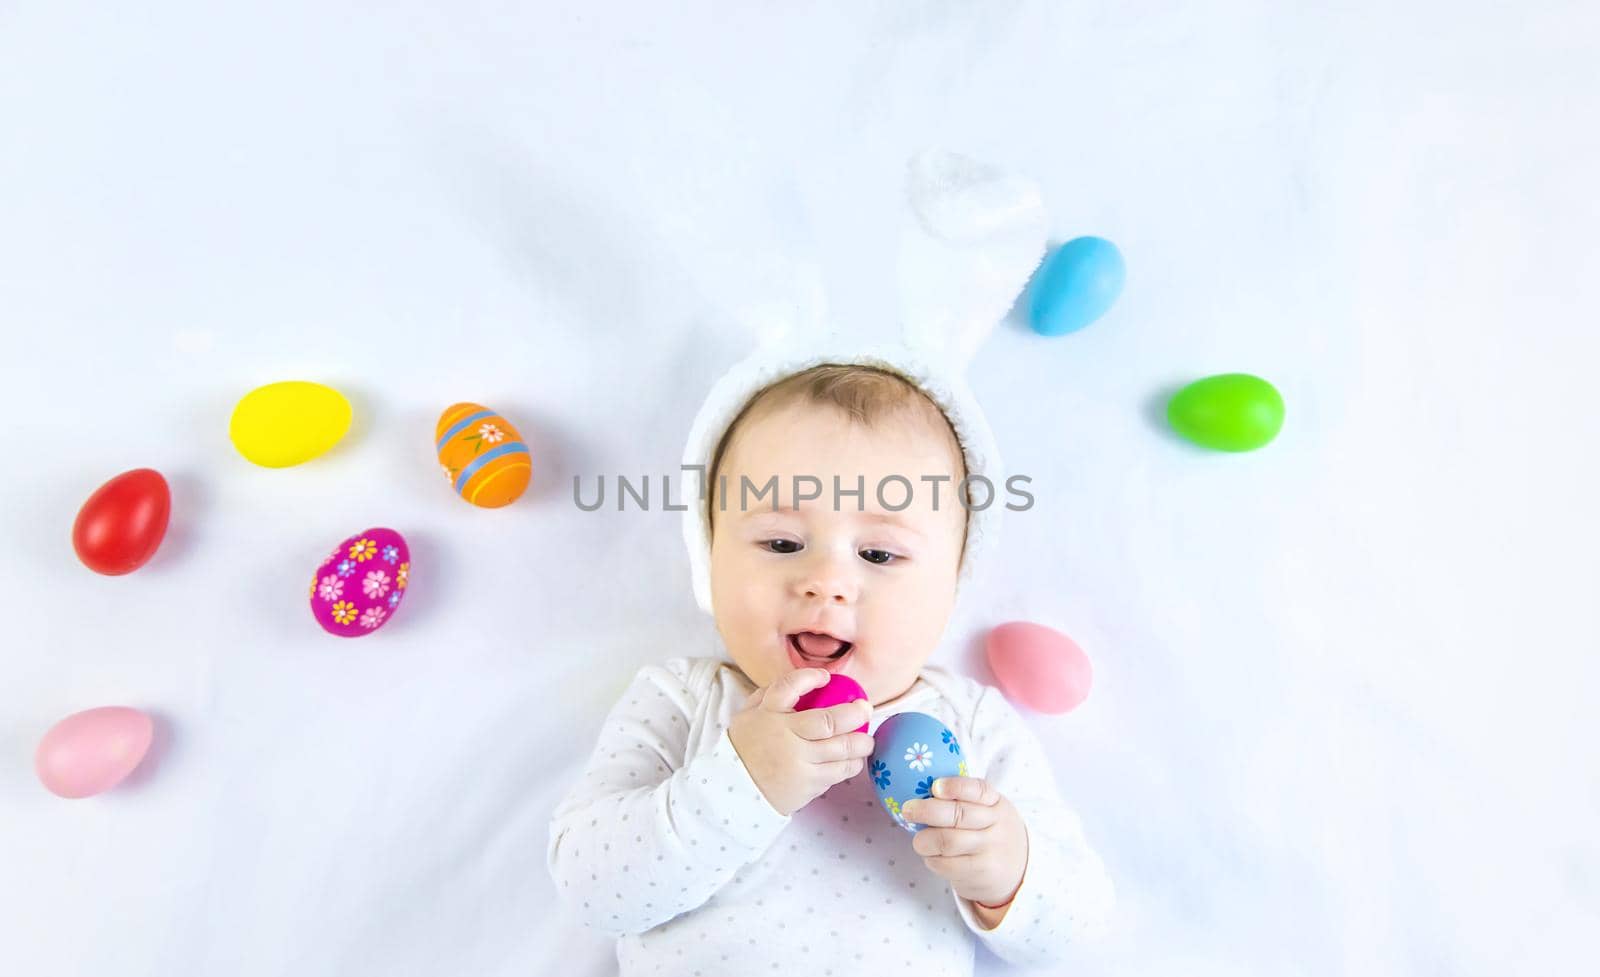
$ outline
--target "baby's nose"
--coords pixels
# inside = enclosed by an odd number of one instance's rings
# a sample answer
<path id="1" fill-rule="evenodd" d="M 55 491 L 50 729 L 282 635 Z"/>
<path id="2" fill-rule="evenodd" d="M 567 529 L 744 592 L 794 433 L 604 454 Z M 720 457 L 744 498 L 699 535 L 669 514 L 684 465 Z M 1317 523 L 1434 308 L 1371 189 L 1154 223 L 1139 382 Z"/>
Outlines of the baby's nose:
<path id="1" fill-rule="evenodd" d="M 823 574 L 810 577 L 804 582 L 804 594 L 809 599 L 820 599 L 830 603 L 843 604 L 855 600 L 857 595 L 857 584 L 843 574 Z"/>
<path id="2" fill-rule="evenodd" d="M 842 586 L 836 586 L 828 584 L 817 584 L 807 588 L 806 594 L 807 598 L 821 598 L 834 603 L 847 603 L 849 599 Z"/>
<path id="3" fill-rule="evenodd" d="M 860 583 L 858 574 L 853 564 L 854 554 L 826 547 L 816 547 L 808 554 L 810 558 L 795 565 L 794 592 L 802 594 L 808 602 L 819 600 L 834 604 L 848 604 L 858 599 Z"/>

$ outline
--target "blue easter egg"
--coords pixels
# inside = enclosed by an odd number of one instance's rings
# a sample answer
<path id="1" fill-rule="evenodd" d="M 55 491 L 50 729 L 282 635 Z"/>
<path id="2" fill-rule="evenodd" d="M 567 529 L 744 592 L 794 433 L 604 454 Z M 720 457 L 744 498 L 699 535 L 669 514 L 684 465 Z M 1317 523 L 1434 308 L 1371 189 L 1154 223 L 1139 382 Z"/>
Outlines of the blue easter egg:
<path id="1" fill-rule="evenodd" d="M 1047 258 L 1036 277 L 1031 296 L 1030 323 L 1035 332 L 1048 336 L 1059 336 L 1081 329 L 1107 312 L 1121 293 L 1125 279 L 1125 266 L 1121 253 L 1113 243 L 1102 238 L 1087 236 L 1069 240 Z"/>
<path id="2" fill-rule="evenodd" d="M 914 833 L 924 826 L 907 821 L 900 812 L 903 805 L 910 800 L 931 797 L 933 782 L 940 777 L 967 776 L 965 757 L 952 731 L 935 717 L 919 712 L 898 713 L 883 721 L 874 732 L 874 748 L 867 770 L 881 803 L 898 825 Z"/>

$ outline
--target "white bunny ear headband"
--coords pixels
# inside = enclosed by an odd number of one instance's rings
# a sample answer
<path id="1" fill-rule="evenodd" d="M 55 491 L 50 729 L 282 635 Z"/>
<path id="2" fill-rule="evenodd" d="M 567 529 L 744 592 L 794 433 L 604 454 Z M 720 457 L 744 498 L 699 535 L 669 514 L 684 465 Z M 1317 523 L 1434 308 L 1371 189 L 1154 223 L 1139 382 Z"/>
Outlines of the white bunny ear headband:
<path id="1" fill-rule="evenodd" d="M 1039 192 L 1032 182 L 955 154 L 928 151 L 912 158 L 906 176 L 906 195 L 899 212 L 898 239 L 874 235 L 870 206 L 882 213 L 886 201 L 864 201 L 836 186 L 811 196 L 811 215 L 823 214 L 822 227 L 837 232 L 829 239 L 812 241 L 818 268 L 792 269 L 803 289 L 800 300 L 775 307 L 767 294 L 763 307 L 732 310 L 754 326 L 761 345 L 714 383 L 692 424 L 683 455 L 685 469 L 700 465 L 699 488 L 709 493 L 710 459 L 725 431 L 753 395 L 771 383 L 821 363 L 883 365 L 915 382 L 945 412 L 964 450 L 969 479 L 986 478 L 993 491 L 975 488 L 958 588 L 973 576 L 973 567 L 995 540 L 1005 477 L 992 432 L 967 386 L 965 371 L 972 356 L 1003 317 L 1043 256 L 1047 222 Z M 704 499 L 686 498 L 683 527 L 697 603 L 711 614 L 710 531 Z"/>

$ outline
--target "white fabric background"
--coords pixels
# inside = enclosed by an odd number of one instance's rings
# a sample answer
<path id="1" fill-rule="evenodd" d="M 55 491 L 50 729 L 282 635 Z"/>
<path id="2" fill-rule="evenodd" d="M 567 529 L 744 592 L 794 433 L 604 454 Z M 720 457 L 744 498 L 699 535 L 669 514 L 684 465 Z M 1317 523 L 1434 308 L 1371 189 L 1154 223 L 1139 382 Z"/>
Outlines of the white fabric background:
<path id="1" fill-rule="evenodd" d="M 562 919 L 543 863 L 547 814 L 637 665 L 716 644 L 692 600 L 676 514 L 577 510 L 571 477 L 671 472 L 699 398 L 750 342 L 717 304 L 727 268 L 782 252 L 793 188 L 852 174 L 879 180 L 915 149 L 936 144 L 1027 171 L 1042 182 L 1058 238 L 1100 233 L 1123 247 L 1130 283 L 1112 314 L 1079 335 L 1049 341 L 1007 322 L 974 361 L 971 378 L 1010 465 L 1033 475 L 1038 506 L 1019 516 L 934 660 L 984 678 L 978 641 L 992 623 L 1030 618 L 1074 634 L 1098 668 L 1094 695 L 1072 715 L 1033 719 L 1123 896 L 1116 935 L 1060 967 L 1080 974 L 1568 973 L 1579 967 L 1600 917 L 1600 779 L 1596 775 L 1597 420 L 1590 388 L 1599 352 L 1595 7 L 1586 3 L 1168 3 L 512 4 L 0 4 L 0 388 L 10 471 L 0 484 L 5 639 L 0 645 L 0 972 L 23 974 L 605 974 L 611 947 Z M 305 606 L 307 576 L 333 543 L 371 524 L 401 528 L 413 546 L 415 591 L 383 633 L 344 643 L 320 633 Z M 131 785 L 89 801 L 60 801 L 33 779 L 33 746 L 66 713 L 117 702 L 159 717 L 157 755 Z M 230 407 L 254 385 L 290 377 L 333 383 L 356 404 L 355 429 L 332 455 L 293 470 L 253 468 L 226 441 Z M 535 446 L 536 486 L 514 508 L 479 512 L 449 496 L 430 451 L 438 411 L 463 398 L 507 413 Z M 174 485 L 173 526 L 156 560 L 130 577 L 101 578 L 76 563 L 67 538 L 78 505 L 113 473 L 156 466 Z M 1207 456 L 1163 433 L 1159 405 L 1176 383 L 1231 369 L 1262 373 L 1285 393 L 1289 422 L 1276 444 L 1250 456 Z"/>

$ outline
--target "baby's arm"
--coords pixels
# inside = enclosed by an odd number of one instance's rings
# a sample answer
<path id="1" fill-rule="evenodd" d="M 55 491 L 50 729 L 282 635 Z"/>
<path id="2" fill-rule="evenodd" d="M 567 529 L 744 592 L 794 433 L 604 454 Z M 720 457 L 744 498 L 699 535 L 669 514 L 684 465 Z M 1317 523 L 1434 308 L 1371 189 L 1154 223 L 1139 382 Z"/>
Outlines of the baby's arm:
<path id="1" fill-rule="evenodd" d="M 1036 737 L 998 689 L 986 689 L 975 707 L 969 753 L 985 759 L 985 780 L 1021 812 L 1028 834 L 1028 856 L 1022 884 L 994 927 L 988 928 L 987 914 L 960 897 L 956 903 L 968 925 L 998 957 L 1016 964 L 1059 962 L 1068 943 L 1091 939 L 1103 932 L 1115 903 L 1115 889 L 1101 861 L 1085 837 L 1078 818 L 1058 793 L 1051 767 Z"/>
<path id="2" fill-rule="evenodd" d="M 682 658 L 642 668 L 607 716 L 598 743 L 580 779 L 556 807 L 549 826 L 548 865 L 559 896 L 590 927 L 614 935 L 643 932 L 704 903 L 743 866 L 759 857 L 790 821 L 774 809 L 754 783 L 724 730 L 712 750 L 684 761 L 695 703 L 688 682 L 689 662 Z"/>

